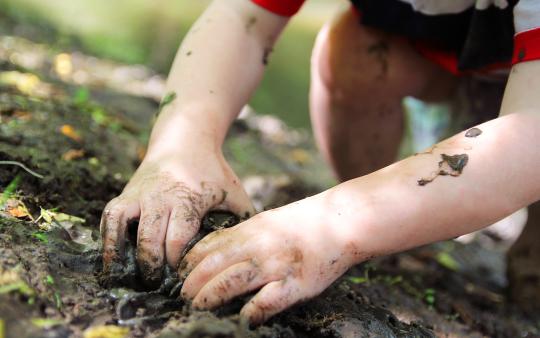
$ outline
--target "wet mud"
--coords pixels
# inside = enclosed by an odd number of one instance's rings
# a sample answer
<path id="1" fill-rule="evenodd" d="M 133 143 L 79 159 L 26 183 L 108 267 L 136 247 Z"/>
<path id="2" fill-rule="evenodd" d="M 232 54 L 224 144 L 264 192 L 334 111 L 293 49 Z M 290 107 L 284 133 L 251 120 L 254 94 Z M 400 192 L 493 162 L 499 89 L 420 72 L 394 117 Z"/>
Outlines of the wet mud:
<path id="1" fill-rule="evenodd" d="M 442 176 L 447 176 L 447 175 L 455 177 L 460 176 L 468 162 L 469 158 L 468 154 L 464 154 L 448 155 L 443 153 L 441 156 L 441 160 L 438 164 L 439 169 L 435 174 L 430 177 L 426 178 L 422 178 L 417 181 L 419 186 L 424 186 L 434 181 L 437 177 Z"/>
<path id="2" fill-rule="evenodd" d="M 482 130 L 478 128 L 475 127 L 470 129 L 465 133 L 465 137 L 473 138 L 478 136 L 482 134 Z"/>

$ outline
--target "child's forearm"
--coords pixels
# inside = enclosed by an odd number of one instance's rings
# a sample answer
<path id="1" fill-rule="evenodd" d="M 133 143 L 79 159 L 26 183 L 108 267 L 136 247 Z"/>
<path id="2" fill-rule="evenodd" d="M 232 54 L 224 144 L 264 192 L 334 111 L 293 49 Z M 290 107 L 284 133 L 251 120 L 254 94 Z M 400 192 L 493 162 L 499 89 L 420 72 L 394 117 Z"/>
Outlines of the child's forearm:
<path id="1" fill-rule="evenodd" d="M 288 20 L 268 12 L 248 1 L 238 0 L 220 1 L 216 0 L 208 8 L 191 29 L 179 49 L 167 81 L 167 93 L 174 93 L 174 100 L 164 107 L 154 127 L 148 153 L 173 153 L 180 143 L 185 144 L 191 140 L 201 147 L 208 145 L 212 147 L 220 147 L 230 124 L 238 114 L 261 79 L 265 65 L 266 58 L 280 32 Z"/>
<path id="2" fill-rule="evenodd" d="M 355 238 L 354 245 L 356 249 L 376 255 L 399 251 L 439 240 L 449 239 L 484 227 L 537 200 L 540 196 L 540 149 L 538 145 L 540 132 L 540 115 L 523 113 L 504 116 L 478 126 L 482 133 L 475 137 L 466 137 L 464 132 L 438 144 L 430 151 L 415 155 L 369 175 L 346 182 L 329 191 L 337 225 L 350 224 L 348 238 Z M 438 172 L 442 154 L 451 155 L 467 154 L 468 159 L 461 174 L 453 170 L 454 176 L 434 176 Z M 447 163 L 443 163 L 443 170 L 450 173 Z"/>

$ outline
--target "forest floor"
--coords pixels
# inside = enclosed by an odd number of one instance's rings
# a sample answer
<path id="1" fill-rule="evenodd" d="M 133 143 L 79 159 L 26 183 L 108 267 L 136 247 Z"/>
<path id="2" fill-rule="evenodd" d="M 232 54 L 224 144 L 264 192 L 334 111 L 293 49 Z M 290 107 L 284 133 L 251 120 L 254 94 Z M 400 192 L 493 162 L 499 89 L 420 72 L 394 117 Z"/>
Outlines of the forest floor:
<path id="1" fill-rule="evenodd" d="M 0 337 L 43 337 L 381 337 L 540 337 L 540 316 L 527 315 L 507 302 L 504 251 L 497 238 L 477 240 L 464 244 L 453 241 L 439 243 L 396 255 L 375 259 L 355 267 L 320 296 L 280 314 L 260 327 L 250 328 L 238 318 L 239 301 L 215 312 L 193 311 L 181 301 L 163 294 L 121 287 L 107 288 L 100 284 L 101 257 L 98 225 L 101 212 L 106 203 L 118 194 L 142 158 L 150 124 L 163 91 L 163 77 L 143 67 L 124 65 L 71 51 L 66 52 L 4 31 L 0 33 L 0 187 L 3 192 L 0 196 Z M 285 204 L 313 194 L 333 183 L 307 132 L 288 128 L 276 118 L 247 112 L 233 125 L 223 152 L 241 178 L 259 210 Z"/>

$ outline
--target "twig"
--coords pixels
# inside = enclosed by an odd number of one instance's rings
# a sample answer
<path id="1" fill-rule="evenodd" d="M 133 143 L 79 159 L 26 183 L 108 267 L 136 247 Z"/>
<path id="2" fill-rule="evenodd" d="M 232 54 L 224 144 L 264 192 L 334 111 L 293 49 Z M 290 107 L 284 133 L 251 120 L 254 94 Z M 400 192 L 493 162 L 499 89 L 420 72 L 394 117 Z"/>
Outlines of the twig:
<path id="1" fill-rule="evenodd" d="M 27 167 L 23 164 L 19 162 L 15 161 L 0 161 L 0 165 L 13 165 L 18 166 L 23 169 L 28 173 L 40 179 L 43 179 L 44 177 L 44 176 L 37 173 Z"/>

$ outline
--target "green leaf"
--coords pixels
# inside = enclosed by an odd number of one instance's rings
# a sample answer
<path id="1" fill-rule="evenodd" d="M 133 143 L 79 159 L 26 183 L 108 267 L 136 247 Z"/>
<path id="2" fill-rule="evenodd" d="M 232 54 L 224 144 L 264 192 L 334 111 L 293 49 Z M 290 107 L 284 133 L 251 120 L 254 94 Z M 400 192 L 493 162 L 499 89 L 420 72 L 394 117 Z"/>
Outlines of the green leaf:
<path id="1" fill-rule="evenodd" d="M 436 255 L 436 259 L 439 264 L 446 268 L 450 270 L 455 271 L 459 270 L 460 266 L 460 265 L 449 253 L 445 252 L 440 252 Z"/>
<path id="2" fill-rule="evenodd" d="M 44 243 L 48 243 L 48 238 L 46 233 L 42 232 L 35 232 L 31 234 L 33 235 L 32 236 L 37 239 Z"/>
<path id="3" fill-rule="evenodd" d="M 23 281 L 16 281 L 18 282 L 11 283 L 4 285 L 0 286 L 0 294 L 4 294 L 13 292 L 17 292 L 26 296 L 31 297 L 35 295 L 35 291 Z"/>
<path id="4" fill-rule="evenodd" d="M 55 304 L 58 309 L 61 309 L 63 304 L 60 296 L 59 292 L 55 292 L 54 294 Z"/>
<path id="5" fill-rule="evenodd" d="M 87 104 L 90 98 L 90 93 L 88 89 L 83 87 L 80 87 L 74 94 L 72 98 L 74 104 L 78 105 L 82 105 Z"/>
<path id="6" fill-rule="evenodd" d="M 364 283 L 368 281 L 368 278 L 362 277 L 358 277 L 352 276 L 347 279 L 350 281 L 356 284 L 360 284 Z"/>
<path id="7" fill-rule="evenodd" d="M 46 329 L 51 328 L 55 326 L 63 324 L 63 321 L 59 320 L 59 319 L 39 318 L 32 318 L 31 321 L 32 324 L 39 328 Z"/>
<path id="8" fill-rule="evenodd" d="M 0 198 L 0 205 L 4 205 L 5 202 L 14 195 L 15 192 L 19 185 L 22 178 L 20 174 L 18 174 L 8 185 L 4 190 Z"/>
<path id="9" fill-rule="evenodd" d="M 435 296 L 435 290 L 430 288 L 428 289 L 426 289 L 424 293 L 424 298 L 427 304 L 430 305 L 434 305 L 436 299 Z"/>
<path id="10" fill-rule="evenodd" d="M 45 278 L 45 282 L 50 285 L 53 285 L 54 283 L 54 279 L 51 275 L 47 275 Z"/>
<path id="11" fill-rule="evenodd" d="M 163 108 L 171 103 L 176 99 L 177 95 L 176 93 L 171 91 L 172 92 L 168 92 L 163 98 L 160 103 L 158 111 L 161 112 Z"/>

